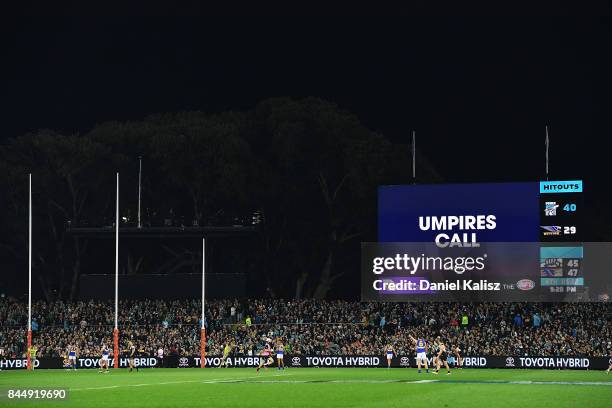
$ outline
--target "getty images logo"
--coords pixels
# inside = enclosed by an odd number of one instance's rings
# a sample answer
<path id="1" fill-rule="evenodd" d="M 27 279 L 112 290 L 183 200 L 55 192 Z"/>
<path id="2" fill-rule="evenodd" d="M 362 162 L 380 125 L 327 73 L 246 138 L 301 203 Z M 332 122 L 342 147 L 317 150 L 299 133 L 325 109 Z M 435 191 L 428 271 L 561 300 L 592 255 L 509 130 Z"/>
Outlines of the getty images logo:
<path id="1" fill-rule="evenodd" d="M 540 194 L 549 193 L 575 193 L 582 192 L 582 180 L 574 180 L 572 181 L 544 181 L 540 182 Z"/>

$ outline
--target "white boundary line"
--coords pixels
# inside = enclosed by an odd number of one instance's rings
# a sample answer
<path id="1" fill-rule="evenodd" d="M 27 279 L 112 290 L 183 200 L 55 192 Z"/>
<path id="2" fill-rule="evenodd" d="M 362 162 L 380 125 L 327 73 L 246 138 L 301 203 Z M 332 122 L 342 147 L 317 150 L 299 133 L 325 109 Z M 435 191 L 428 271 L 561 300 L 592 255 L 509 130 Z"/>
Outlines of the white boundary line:
<path id="1" fill-rule="evenodd" d="M 357 379 L 353 380 L 282 380 L 276 380 L 257 377 L 243 377 L 245 378 L 225 379 L 220 380 L 214 379 L 204 381 L 204 383 L 213 384 L 245 383 L 250 384 L 385 384 L 389 383 L 406 384 L 420 384 L 437 383 L 459 385 L 471 385 L 475 384 L 492 385 L 574 385 L 599 386 L 612 386 L 612 382 L 598 382 L 578 381 L 574 382 L 568 381 L 472 381 L 464 381 L 425 380 L 404 381 L 400 379 L 390 380 L 361 380 Z M 257 380 L 243 381 L 250 378 L 261 378 Z"/>
<path id="2" fill-rule="evenodd" d="M 210 384 L 240 382 L 247 379 L 262 378 L 259 376 L 247 376 L 249 377 L 231 378 L 219 378 L 215 379 L 203 380 L 190 380 L 174 381 L 150 383 L 131 384 L 127 384 L 104 386 L 96 387 L 74 388 L 69 388 L 69 391 L 83 391 L 96 390 L 111 389 L 131 387 L 156 386 L 159 385 L 184 384 L 191 383 Z M 282 375 L 280 374 L 276 374 L 271 377 L 277 377 Z M 290 375 L 292 374 L 284 374 L 282 376 Z"/>

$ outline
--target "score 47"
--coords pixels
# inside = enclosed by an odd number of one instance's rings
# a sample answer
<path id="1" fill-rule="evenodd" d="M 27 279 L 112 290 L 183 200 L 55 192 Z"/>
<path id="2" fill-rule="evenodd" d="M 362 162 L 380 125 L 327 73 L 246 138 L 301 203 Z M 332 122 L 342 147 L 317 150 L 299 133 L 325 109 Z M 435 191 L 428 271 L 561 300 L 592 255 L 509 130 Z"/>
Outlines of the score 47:
<path id="1" fill-rule="evenodd" d="M 578 276 L 579 272 L 580 264 L 580 260 L 578 259 L 570 259 L 567 261 L 567 265 L 568 269 L 567 272 L 567 276 L 571 277 L 575 277 Z"/>

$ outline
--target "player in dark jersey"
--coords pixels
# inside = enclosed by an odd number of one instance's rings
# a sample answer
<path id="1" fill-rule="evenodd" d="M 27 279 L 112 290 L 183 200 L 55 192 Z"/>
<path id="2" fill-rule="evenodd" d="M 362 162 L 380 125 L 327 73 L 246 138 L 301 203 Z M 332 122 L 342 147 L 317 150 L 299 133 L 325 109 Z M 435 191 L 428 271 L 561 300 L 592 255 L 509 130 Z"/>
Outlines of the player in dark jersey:
<path id="1" fill-rule="evenodd" d="M 450 369 L 448 365 L 448 353 L 445 345 L 438 337 L 437 342 L 439 349 L 437 356 L 436 364 L 436 368 L 433 373 L 434 374 L 439 374 L 439 370 L 441 365 L 444 364 L 444 365 L 447 370 L 447 375 L 450 375 L 451 373 Z"/>
<path id="2" fill-rule="evenodd" d="M 272 355 L 273 350 L 271 348 L 269 343 L 266 343 L 264 349 L 259 353 L 260 357 L 260 363 L 256 370 L 258 374 L 261 368 L 265 368 L 267 370 L 268 366 L 272 365 L 274 362 Z"/>
<path id="3" fill-rule="evenodd" d="M 612 349 L 610 347 L 611 342 L 608 342 L 607 352 L 603 355 L 606 355 L 612 357 Z M 609 374 L 612 369 L 612 358 L 609 361 L 609 366 L 606 371 L 606 374 Z"/>
<path id="4" fill-rule="evenodd" d="M 439 343 L 439 339 L 435 339 L 432 343 L 432 365 L 434 371 L 438 363 Z"/>
<path id="5" fill-rule="evenodd" d="M 6 358 L 6 356 L 4 348 L 0 346 L 0 366 L 4 365 L 2 364 L 2 360 L 3 362 Z M 1 367 L 0 370 L 1 371 L 2 371 Z"/>
<path id="6" fill-rule="evenodd" d="M 135 367 L 137 373 L 139 370 L 138 366 L 135 365 L 135 359 L 137 351 L 136 345 L 131 341 L 128 342 L 128 347 L 127 351 L 129 355 L 129 372 L 132 372 Z"/>

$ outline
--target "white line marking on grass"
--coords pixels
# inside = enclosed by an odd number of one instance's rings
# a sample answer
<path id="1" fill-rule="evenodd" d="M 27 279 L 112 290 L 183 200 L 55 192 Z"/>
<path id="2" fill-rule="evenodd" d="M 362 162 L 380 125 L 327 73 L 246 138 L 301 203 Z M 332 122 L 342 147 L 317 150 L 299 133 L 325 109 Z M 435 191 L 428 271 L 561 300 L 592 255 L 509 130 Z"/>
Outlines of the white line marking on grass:
<path id="1" fill-rule="evenodd" d="M 523 385 L 585 385 L 606 386 L 612 386 L 612 382 L 599 382 L 577 381 L 573 382 L 567 381 L 510 381 L 506 382 L 501 382 L 503 383 Z"/>
<path id="2" fill-rule="evenodd" d="M 265 377 L 257 376 L 242 377 L 236 378 L 215 379 L 205 380 L 201 383 L 210 384 L 235 383 L 246 382 L 250 383 L 252 382 L 267 383 L 265 382 L 271 383 L 279 382 L 275 380 L 273 381 L 267 381 L 263 380 L 257 381 L 242 381 L 246 379 L 262 378 L 266 378 L 283 376 L 284 377 L 292 374 L 275 374 L 270 376 Z"/>
<path id="3" fill-rule="evenodd" d="M 152 383 L 130 384 L 115 385 L 107 386 L 94 387 L 78 388 L 70 388 L 70 391 L 80 391 L 93 390 L 110 389 L 128 387 L 138 387 L 154 385 L 167 385 L 171 384 L 192 383 L 198 383 L 202 381 L 198 380 L 188 380 L 186 381 L 176 381 L 164 382 Z"/>
<path id="4" fill-rule="evenodd" d="M 244 377 L 242 378 L 233 378 L 213 379 L 200 381 L 200 383 L 207 384 L 230 383 L 235 382 L 242 381 L 243 379 L 256 378 L 258 377 Z"/>
<path id="5" fill-rule="evenodd" d="M 274 380 L 272 379 L 268 380 L 258 377 L 258 379 L 254 380 L 243 381 L 242 379 L 234 379 L 223 381 L 217 381 L 213 383 L 234 383 L 257 384 L 375 384 L 398 383 L 402 383 L 405 381 L 399 380 L 358 380 L 360 379 L 346 380 L 317 380 L 313 379 L 309 380 Z M 431 381 L 437 381 L 436 379 Z"/>
<path id="6" fill-rule="evenodd" d="M 70 391 L 81 391 L 94 390 L 111 389 L 127 387 L 140 387 L 147 386 L 168 385 L 175 384 L 198 383 L 217 383 L 239 381 L 242 379 L 258 378 L 258 376 L 249 376 L 251 377 L 231 378 L 222 378 L 206 380 L 189 380 L 175 381 L 161 382 L 149 383 L 131 384 L 127 384 L 104 386 L 95 387 L 77 388 L 70 388 Z"/>
<path id="7" fill-rule="evenodd" d="M 407 384 L 428 384 L 432 383 L 460 385 L 465 384 L 501 385 L 505 384 L 522 385 L 575 385 L 612 386 L 612 382 L 592 382 L 578 381 L 574 382 L 568 381 L 514 381 L 494 380 L 490 381 L 482 380 L 461 380 L 457 381 L 449 380 L 413 380 L 415 381 L 397 379 L 387 380 L 336 379 L 324 380 L 309 379 L 299 380 L 285 380 L 281 379 L 277 380 L 271 378 L 267 380 L 260 377 L 243 377 L 243 378 L 212 380 L 206 381 L 206 383 L 245 384 L 386 384 L 390 383 Z M 249 380 L 249 378 L 257 378 L 254 380 Z"/>

